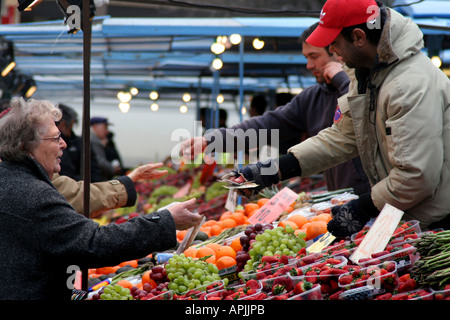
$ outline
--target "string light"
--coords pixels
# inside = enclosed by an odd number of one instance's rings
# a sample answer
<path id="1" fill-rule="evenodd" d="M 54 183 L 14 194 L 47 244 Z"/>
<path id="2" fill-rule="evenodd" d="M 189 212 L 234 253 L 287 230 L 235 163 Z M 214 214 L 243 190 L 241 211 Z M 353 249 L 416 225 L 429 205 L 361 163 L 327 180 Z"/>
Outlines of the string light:
<path id="1" fill-rule="evenodd" d="M 130 108 L 130 104 L 128 103 L 123 102 L 119 103 L 119 109 L 120 109 L 122 113 L 126 113 L 128 112 Z"/>
<path id="2" fill-rule="evenodd" d="M 157 92 L 156 91 L 152 91 L 149 96 L 151 100 L 157 100 L 159 96 Z"/>
<path id="3" fill-rule="evenodd" d="M 189 93 L 185 93 L 182 98 L 184 102 L 189 102 L 191 99 L 191 95 Z"/>
<path id="4" fill-rule="evenodd" d="M 240 35 L 238 34 L 233 34 L 231 35 L 230 36 L 230 42 L 234 45 L 236 45 L 240 43 L 242 39 Z"/>
<path id="5" fill-rule="evenodd" d="M 260 40 L 259 38 L 255 38 L 252 43 L 254 48 L 257 50 L 261 50 L 264 46 L 265 45 L 264 41 Z"/>
<path id="6" fill-rule="evenodd" d="M 180 105 L 180 112 L 184 114 L 185 113 L 186 113 L 188 109 L 186 105 L 182 105 L 181 107 Z"/>
<path id="7" fill-rule="evenodd" d="M 159 107 L 157 103 L 153 103 L 153 105 L 152 103 L 150 107 L 151 109 L 151 110 L 155 112 L 158 111 Z"/>
<path id="8" fill-rule="evenodd" d="M 124 92 L 122 91 L 117 94 L 117 98 L 123 103 L 128 103 L 132 98 L 132 97 L 131 93 L 128 92 Z"/>
<path id="9" fill-rule="evenodd" d="M 130 93 L 134 96 L 135 96 L 138 94 L 139 90 L 136 88 L 134 87 L 130 89 Z"/>
<path id="10" fill-rule="evenodd" d="M 220 70 L 223 66 L 223 63 L 221 59 L 219 58 L 215 58 L 217 59 L 214 59 L 212 63 L 212 67 L 216 70 Z"/>

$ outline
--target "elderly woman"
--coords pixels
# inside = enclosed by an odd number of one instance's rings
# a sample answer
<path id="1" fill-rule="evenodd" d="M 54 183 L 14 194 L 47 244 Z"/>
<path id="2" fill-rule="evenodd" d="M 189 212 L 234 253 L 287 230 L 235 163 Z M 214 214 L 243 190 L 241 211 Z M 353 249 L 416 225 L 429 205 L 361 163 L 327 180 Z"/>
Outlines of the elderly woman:
<path id="1" fill-rule="evenodd" d="M 51 182 L 52 176 L 60 171 L 60 157 L 66 145 L 55 124 L 61 115 L 60 110 L 50 102 L 33 100 L 26 102 L 21 98 L 16 98 L 11 101 L 12 110 L 0 120 L 0 171 L 0 267 L 0 299 L 14 300 L 37 299 L 70 299 L 71 291 L 67 285 L 69 274 L 67 270 L 69 266 L 74 265 L 80 268 L 91 268 L 118 264 L 122 261 L 143 257 L 154 251 L 165 250 L 176 246 L 176 229 L 186 229 L 200 222 L 201 216 L 190 212 L 195 204 L 195 199 L 173 206 L 168 209 L 141 216 L 119 225 L 101 226 L 75 211 L 55 188 Z"/>

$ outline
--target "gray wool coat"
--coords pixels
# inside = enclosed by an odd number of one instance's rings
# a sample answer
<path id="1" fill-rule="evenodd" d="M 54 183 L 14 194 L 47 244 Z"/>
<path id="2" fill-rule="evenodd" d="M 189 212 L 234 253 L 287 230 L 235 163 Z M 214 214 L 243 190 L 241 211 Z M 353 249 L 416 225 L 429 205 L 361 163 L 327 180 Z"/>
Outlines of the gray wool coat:
<path id="1" fill-rule="evenodd" d="M 152 252 L 170 249 L 176 245 L 176 230 L 174 221 L 169 211 L 164 210 L 132 219 L 126 223 L 101 226 L 77 212 L 53 186 L 43 168 L 33 159 L 29 158 L 22 163 L 0 162 L 0 300 L 30 300 L 34 299 L 69 300 L 72 292 L 68 279 L 73 275 L 68 266 L 74 266 L 82 269 L 116 265 L 120 262 L 144 257 Z"/>

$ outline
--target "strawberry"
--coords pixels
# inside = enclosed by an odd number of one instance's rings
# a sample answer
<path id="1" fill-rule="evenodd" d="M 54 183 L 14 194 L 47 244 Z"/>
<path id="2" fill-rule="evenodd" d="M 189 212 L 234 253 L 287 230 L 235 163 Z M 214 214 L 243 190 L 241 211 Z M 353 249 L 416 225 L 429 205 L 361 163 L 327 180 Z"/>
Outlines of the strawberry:
<path id="1" fill-rule="evenodd" d="M 376 258 L 389 254 L 390 252 L 386 250 L 383 251 L 375 253 L 374 252 L 371 256 L 372 258 Z"/>
<path id="2" fill-rule="evenodd" d="M 245 285 L 247 285 L 245 286 L 256 290 L 260 288 L 260 284 L 257 280 L 251 279 L 247 281 Z"/>
<path id="3" fill-rule="evenodd" d="M 337 265 L 341 263 L 343 261 L 341 261 L 337 259 L 332 258 L 328 258 L 326 261 L 327 264 Z"/>
<path id="4" fill-rule="evenodd" d="M 293 290 L 294 295 L 295 294 L 299 294 L 309 290 L 313 288 L 313 283 L 312 283 L 308 281 L 303 280 L 303 281 L 298 282 L 295 286 Z"/>
<path id="5" fill-rule="evenodd" d="M 390 293 L 387 293 L 380 295 L 375 298 L 375 300 L 391 300 L 392 298 L 392 294 Z"/>
<path id="6" fill-rule="evenodd" d="M 344 275 L 339 277 L 339 283 L 342 285 L 348 285 L 352 283 L 353 279 L 354 279 L 352 275 L 348 274 L 349 275 Z"/>
<path id="7" fill-rule="evenodd" d="M 285 286 L 283 287 L 287 290 L 285 291 L 291 291 L 293 288 L 293 284 L 291 279 L 287 277 L 279 277 L 281 278 L 276 278 L 274 281 L 273 286 L 280 285 Z"/>
<path id="8" fill-rule="evenodd" d="M 400 283 L 398 290 L 399 294 L 400 293 L 411 291 L 416 289 L 417 288 L 417 284 L 415 280 L 413 279 L 409 279 L 405 281 Z"/>
<path id="9" fill-rule="evenodd" d="M 396 294 L 392 296 L 392 300 L 407 300 L 408 298 L 408 294 L 404 293 L 398 293 L 400 294 Z"/>
<path id="10" fill-rule="evenodd" d="M 344 292 L 344 290 L 340 290 L 334 293 L 329 296 L 329 300 L 337 300 L 341 299 L 339 297 L 342 292 Z"/>

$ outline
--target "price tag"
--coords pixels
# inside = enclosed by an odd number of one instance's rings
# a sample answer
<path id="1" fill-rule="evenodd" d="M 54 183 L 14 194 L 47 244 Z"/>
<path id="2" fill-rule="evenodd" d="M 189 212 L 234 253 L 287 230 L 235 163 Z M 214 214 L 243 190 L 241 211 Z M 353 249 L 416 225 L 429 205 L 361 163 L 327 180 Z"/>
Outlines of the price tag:
<path id="1" fill-rule="evenodd" d="M 296 200 L 298 196 L 297 193 L 286 187 L 280 191 L 265 204 L 254 213 L 248 220 L 249 223 L 253 225 L 257 223 L 265 224 L 270 223 L 277 219 L 282 212 L 291 204 Z"/>
<path id="2" fill-rule="evenodd" d="M 306 249 L 308 253 L 315 253 L 320 252 L 332 242 L 336 239 L 335 238 L 331 233 L 328 232 L 323 235 L 320 238 L 307 248 Z"/>
<path id="3" fill-rule="evenodd" d="M 373 253 L 383 251 L 391 238 L 402 217 L 404 212 L 388 204 L 386 204 L 372 225 L 362 241 L 357 248 L 354 253 L 350 256 L 350 260 L 357 264 L 360 259 L 365 258 L 370 258 Z"/>

